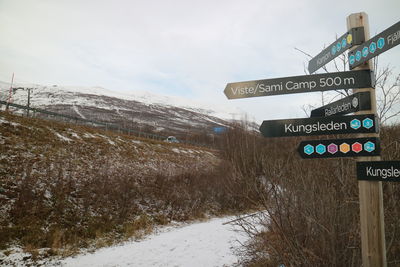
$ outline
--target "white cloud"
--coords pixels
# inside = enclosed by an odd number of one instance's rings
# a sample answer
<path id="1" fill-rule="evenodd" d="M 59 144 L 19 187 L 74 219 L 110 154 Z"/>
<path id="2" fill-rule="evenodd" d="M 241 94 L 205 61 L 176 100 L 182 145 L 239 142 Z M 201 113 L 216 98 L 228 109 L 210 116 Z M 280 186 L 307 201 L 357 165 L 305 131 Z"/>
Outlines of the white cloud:
<path id="1" fill-rule="evenodd" d="M 346 17 L 351 13 L 365 11 L 370 15 L 371 33 L 378 33 L 397 21 L 400 4 L 397 0 L 375 1 L 346 1 L 342 0 L 331 2 L 313 0 L 293 1 L 284 0 L 280 1 L 255 0 L 249 1 L 192 1 L 174 0 L 170 1 L 154 0 L 145 1 L 53 0 L 2 0 L 0 4 L 0 31 L 2 35 L 0 74 L 0 80 L 9 81 L 12 72 L 16 72 L 16 81 L 71 85 L 98 85 L 113 90 L 147 90 L 156 93 L 179 95 L 223 105 L 227 104 L 239 106 L 259 120 L 292 116 L 304 116 L 300 106 L 309 103 L 316 104 L 320 94 L 303 94 L 296 97 L 263 97 L 228 101 L 222 92 L 227 82 L 299 75 L 303 74 L 303 67 L 307 59 L 293 48 L 297 47 L 316 55 L 323 46 L 331 43 L 336 36 L 346 32 Z M 398 50 L 391 52 L 392 57 L 382 57 L 382 63 L 398 67 L 400 54 Z"/>

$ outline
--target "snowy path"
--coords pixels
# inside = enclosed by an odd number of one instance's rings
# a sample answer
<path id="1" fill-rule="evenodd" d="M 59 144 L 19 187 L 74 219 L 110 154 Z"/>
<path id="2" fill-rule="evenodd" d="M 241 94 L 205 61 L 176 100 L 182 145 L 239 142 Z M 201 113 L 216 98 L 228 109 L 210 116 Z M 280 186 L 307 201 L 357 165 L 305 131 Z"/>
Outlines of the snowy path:
<path id="1" fill-rule="evenodd" d="M 62 266 L 102 266 L 106 267 L 117 266 L 142 266 L 146 267 L 159 266 L 167 267 L 172 266 L 210 267 L 215 266 L 230 266 L 238 261 L 238 257 L 234 253 L 235 248 L 241 247 L 238 241 L 243 242 L 248 238 L 241 232 L 234 229 L 232 225 L 222 225 L 234 217 L 223 218 L 213 219 L 209 221 L 193 224 L 178 228 L 169 227 L 162 230 L 159 233 L 151 235 L 144 240 L 139 242 L 134 241 L 117 246 L 101 249 L 92 254 L 80 255 L 65 259 L 61 262 Z"/>

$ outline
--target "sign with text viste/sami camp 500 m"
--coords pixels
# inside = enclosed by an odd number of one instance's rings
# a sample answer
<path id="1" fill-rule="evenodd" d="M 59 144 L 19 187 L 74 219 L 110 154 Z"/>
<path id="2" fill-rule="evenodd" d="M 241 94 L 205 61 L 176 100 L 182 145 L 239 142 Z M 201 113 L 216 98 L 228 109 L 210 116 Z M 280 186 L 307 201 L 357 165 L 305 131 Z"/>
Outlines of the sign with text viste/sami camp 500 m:
<path id="1" fill-rule="evenodd" d="M 382 32 L 364 43 L 349 53 L 348 58 L 350 69 L 352 69 L 362 64 L 372 58 L 400 44 L 400 22 L 398 22 Z"/>
<path id="2" fill-rule="evenodd" d="M 396 182 L 400 182 L 400 161 L 370 161 L 366 162 L 357 162 L 357 176 L 358 180 L 386 181 Z"/>
<path id="3" fill-rule="evenodd" d="M 312 73 L 314 72 L 350 48 L 354 45 L 359 45 L 365 41 L 364 34 L 364 27 L 357 27 L 352 29 L 343 35 L 316 56 L 309 61 L 308 68 L 309 72 Z"/>
<path id="4" fill-rule="evenodd" d="M 340 116 L 322 117 L 300 119 L 278 120 L 265 120 L 260 127 L 260 131 L 264 137 L 275 137 L 298 136 L 318 135 L 339 134 L 370 133 L 374 133 L 378 131 L 377 121 L 374 114 L 368 115 Z"/>
<path id="5" fill-rule="evenodd" d="M 269 79 L 232 83 L 228 83 L 224 91 L 224 92 L 228 99 L 246 98 L 253 97 L 287 94 L 311 92 L 328 90 L 347 89 L 370 87 L 374 86 L 373 85 L 371 72 L 368 70 L 360 70 L 356 71 L 352 71 L 320 74 L 297 76 L 281 78 Z"/>
<path id="6" fill-rule="evenodd" d="M 324 106 L 318 108 L 311 111 L 311 117 L 326 117 L 336 115 L 341 115 L 364 110 L 371 110 L 370 92 L 366 92 L 359 92 Z"/>
<path id="7" fill-rule="evenodd" d="M 380 142 L 378 138 L 370 137 L 372 138 L 360 138 L 344 139 L 322 140 L 316 140 L 302 141 L 298 147 L 298 151 L 301 157 L 305 159 L 320 158 L 348 157 L 371 156 L 378 156 L 380 153 Z"/>

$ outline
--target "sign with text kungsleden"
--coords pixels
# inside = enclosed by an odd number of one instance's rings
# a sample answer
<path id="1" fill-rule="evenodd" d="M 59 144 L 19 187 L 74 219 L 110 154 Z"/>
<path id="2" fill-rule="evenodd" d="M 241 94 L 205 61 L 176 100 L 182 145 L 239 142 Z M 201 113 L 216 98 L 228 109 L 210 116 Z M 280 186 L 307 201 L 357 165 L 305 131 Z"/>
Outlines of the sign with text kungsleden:
<path id="1" fill-rule="evenodd" d="M 357 176 L 358 180 L 386 181 L 400 182 L 400 161 L 369 161 L 367 162 L 357 162 Z"/>
<path id="2" fill-rule="evenodd" d="M 311 111 L 311 117 L 326 117 L 336 115 L 341 115 L 364 110 L 371 110 L 370 92 L 366 91 L 367 92 L 359 92 L 324 106 L 318 108 Z"/>
<path id="3" fill-rule="evenodd" d="M 298 147 L 298 151 L 301 157 L 305 159 L 320 158 L 348 157 L 365 156 L 378 156 L 380 153 L 380 143 L 379 139 L 374 137 L 368 138 L 360 138 L 344 139 L 322 140 L 316 140 L 302 141 Z"/>
<path id="4" fill-rule="evenodd" d="M 253 97 L 276 95 L 322 91 L 330 90 L 347 89 L 370 87 L 373 87 L 372 76 L 370 70 L 359 70 L 353 71 L 331 73 L 308 75 L 269 79 L 232 83 L 228 83 L 224 91 L 224 92 L 228 99 L 246 98 Z"/>
<path id="5" fill-rule="evenodd" d="M 277 137 L 300 136 L 318 135 L 339 134 L 370 133 L 376 133 L 378 129 L 377 121 L 374 115 L 370 113 L 370 115 L 337 116 L 299 119 L 277 120 L 265 120 L 260 127 L 260 131 L 264 137 Z"/>
<path id="6" fill-rule="evenodd" d="M 360 45 L 355 49 L 349 52 L 348 57 L 350 69 L 352 69 L 362 64 L 372 58 L 377 56 L 382 53 L 400 44 L 400 22 L 398 22 L 364 43 Z"/>
<path id="7" fill-rule="evenodd" d="M 353 28 L 339 38 L 316 56 L 309 61 L 308 68 L 309 72 L 312 73 L 314 72 L 350 48 L 354 45 L 358 45 L 365 41 L 364 32 L 364 27 L 356 27 L 358 28 Z"/>

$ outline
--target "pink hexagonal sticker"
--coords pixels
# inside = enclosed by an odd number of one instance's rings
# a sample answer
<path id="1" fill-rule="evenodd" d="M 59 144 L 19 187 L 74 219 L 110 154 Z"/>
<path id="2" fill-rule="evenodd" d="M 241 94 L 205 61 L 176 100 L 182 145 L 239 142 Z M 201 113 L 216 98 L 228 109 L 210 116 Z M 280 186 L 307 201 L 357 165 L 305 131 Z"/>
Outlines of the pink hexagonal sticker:
<path id="1" fill-rule="evenodd" d="M 329 153 L 334 154 L 338 151 L 338 146 L 336 144 L 332 143 L 328 145 L 327 149 Z"/>

